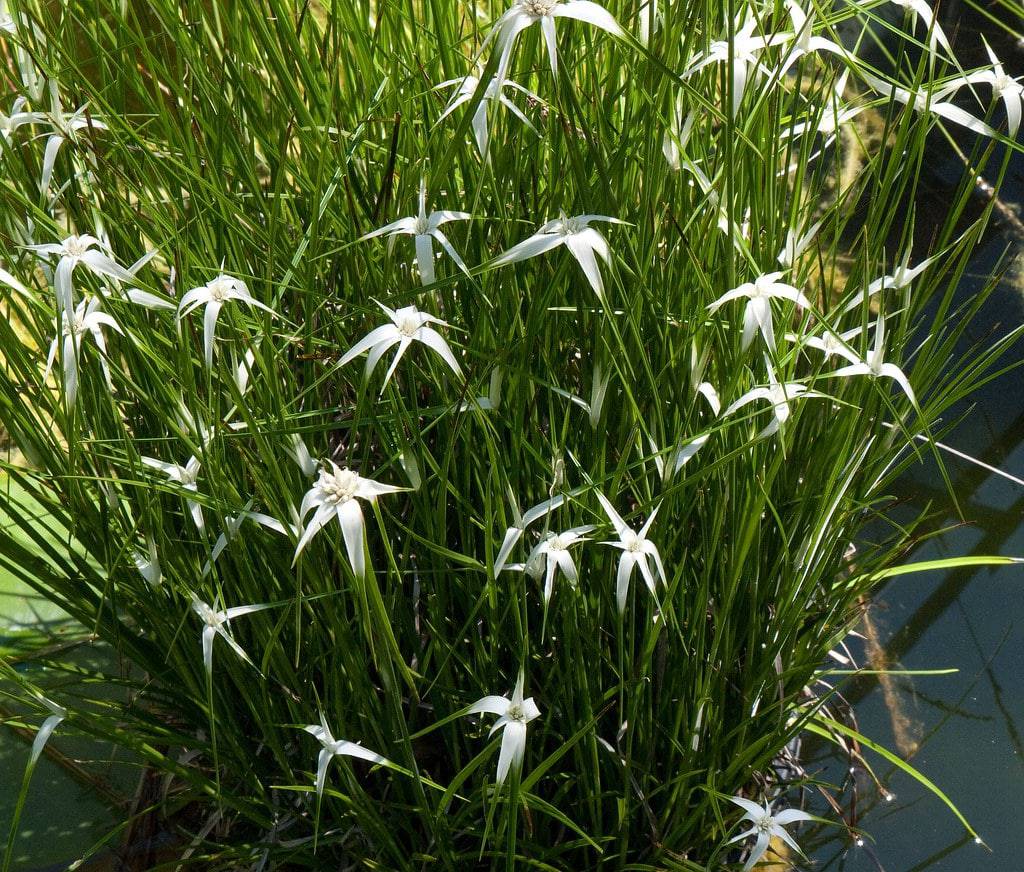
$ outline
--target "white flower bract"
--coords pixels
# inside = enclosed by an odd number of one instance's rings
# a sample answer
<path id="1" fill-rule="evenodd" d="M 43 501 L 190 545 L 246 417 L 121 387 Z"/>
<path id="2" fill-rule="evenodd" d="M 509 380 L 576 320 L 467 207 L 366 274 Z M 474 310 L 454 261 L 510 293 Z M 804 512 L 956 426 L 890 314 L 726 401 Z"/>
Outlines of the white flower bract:
<path id="1" fill-rule="evenodd" d="M 541 715 L 540 711 L 533 698 L 523 698 L 524 675 L 520 671 L 511 699 L 500 696 L 486 696 L 474 702 L 466 713 L 471 714 L 489 713 L 499 716 L 489 731 L 491 736 L 499 730 L 503 730 L 495 783 L 500 786 L 512 768 L 520 771 L 525 755 L 527 724 Z"/>
<path id="2" fill-rule="evenodd" d="M 379 754 L 368 749 L 357 743 L 345 740 L 338 740 L 334 738 L 321 711 L 320 716 L 320 724 L 303 726 L 303 730 L 312 735 L 320 742 L 322 747 L 319 753 L 316 780 L 316 791 L 318 798 L 322 797 L 325 784 L 327 768 L 330 762 L 334 757 L 347 756 L 359 758 L 375 764 L 388 766 L 392 764 L 388 759 Z"/>
<path id="3" fill-rule="evenodd" d="M 432 242 L 436 240 L 465 274 L 469 275 L 468 268 L 440 228 L 444 224 L 451 221 L 469 220 L 472 216 L 466 212 L 442 210 L 426 213 L 426 192 L 425 181 L 421 180 L 419 191 L 419 207 L 417 216 L 401 218 L 362 236 L 359 241 L 363 241 L 385 235 L 392 237 L 399 235 L 414 235 L 416 261 L 422 283 L 427 286 L 435 281 L 434 260 Z"/>
<path id="4" fill-rule="evenodd" d="M 161 584 L 163 576 L 155 541 L 152 536 L 146 536 L 146 551 L 135 550 L 132 556 L 134 565 L 142 577 L 152 588 Z"/>
<path id="5" fill-rule="evenodd" d="M 890 0 L 891 3 L 908 11 L 915 21 L 920 20 L 928 32 L 929 44 L 929 49 L 934 55 L 936 44 L 941 45 L 948 57 L 953 57 L 953 51 L 948 39 L 938 21 L 931 6 L 924 0 Z"/>
<path id="6" fill-rule="evenodd" d="M 38 699 L 50 713 L 43 722 L 34 739 L 30 753 L 28 766 L 34 766 L 43 752 L 44 747 L 52 734 L 59 724 L 68 717 L 68 711 L 63 707 L 40 695 Z"/>
<path id="7" fill-rule="evenodd" d="M 754 17 L 749 17 L 743 24 L 738 23 L 731 37 L 712 42 L 707 51 L 694 62 L 683 74 L 684 78 L 696 73 L 713 63 L 731 63 L 732 97 L 729 109 L 732 117 L 736 117 L 751 75 L 760 65 L 759 57 L 760 53 L 773 46 L 782 44 L 792 39 L 793 35 L 782 33 L 767 35 L 754 34 L 757 23 Z"/>
<path id="8" fill-rule="evenodd" d="M 276 312 L 268 306 L 253 298 L 245 282 L 225 274 L 220 274 L 205 285 L 191 289 L 182 297 L 178 307 L 178 316 L 179 320 L 200 306 L 204 306 L 204 357 L 207 368 L 212 368 L 214 343 L 217 320 L 224 303 L 233 300 L 264 310 L 272 316 L 276 316 Z"/>
<path id="9" fill-rule="evenodd" d="M 289 531 L 298 536 L 298 532 L 285 526 L 282 522 L 266 514 L 246 509 L 233 516 L 226 516 L 224 522 L 224 530 L 218 537 L 211 551 L 210 557 L 204 566 L 201 575 L 206 576 L 211 572 L 212 567 L 229 543 L 238 536 L 245 521 L 250 521 L 257 525 L 286 536 Z"/>
<path id="10" fill-rule="evenodd" d="M 611 258 L 608 244 L 603 235 L 589 224 L 594 221 L 622 224 L 626 223 L 614 217 L 590 214 L 569 217 L 562 213 L 559 218 L 542 225 L 536 233 L 502 253 L 492 262 L 494 266 L 502 266 L 534 257 L 564 244 L 579 264 L 591 286 L 599 298 L 603 299 L 604 291 L 603 282 L 595 254 L 609 264 Z"/>
<path id="11" fill-rule="evenodd" d="M 378 304 L 390 318 L 391 322 L 375 329 L 360 340 L 342 356 L 339 365 L 344 365 L 363 353 L 369 351 L 366 363 L 365 376 L 370 376 L 385 353 L 394 346 L 398 348 L 386 374 L 381 389 L 382 393 L 395 370 L 401 357 L 414 341 L 422 343 L 437 353 L 448 367 L 461 379 L 462 373 L 459 364 L 446 341 L 430 324 L 448 326 L 446 322 L 411 305 L 394 310 L 379 302 Z"/>
<path id="12" fill-rule="evenodd" d="M 14 132 L 22 125 L 35 123 L 46 118 L 41 113 L 26 111 L 27 102 L 24 97 L 18 97 L 13 102 L 10 114 L 0 113 L 0 135 L 5 140 L 9 141 Z"/>
<path id="13" fill-rule="evenodd" d="M 364 541 L 365 528 L 363 515 L 358 500 L 374 502 L 378 496 L 402 491 L 406 488 L 378 483 L 366 478 L 347 468 L 340 468 L 331 460 L 321 469 L 319 477 L 303 498 L 299 512 L 304 523 L 307 515 L 315 509 L 312 519 L 307 523 L 297 545 L 293 562 L 297 561 L 302 551 L 320 529 L 333 518 L 337 518 L 342 531 L 350 565 L 357 578 L 362 578 L 366 571 L 366 557 Z"/>

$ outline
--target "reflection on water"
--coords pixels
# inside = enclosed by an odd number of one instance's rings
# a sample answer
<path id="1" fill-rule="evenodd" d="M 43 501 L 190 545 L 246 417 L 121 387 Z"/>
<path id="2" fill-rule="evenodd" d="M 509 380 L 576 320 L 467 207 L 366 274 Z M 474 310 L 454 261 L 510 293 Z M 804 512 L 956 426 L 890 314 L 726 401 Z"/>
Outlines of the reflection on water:
<path id="1" fill-rule="evenodd" d="M 882 784 L 896 796 L 888 803 L 866 775 L 848 773 L 847 763 L 820 746 L 809 748 L 808 771 L 837 786 L 854 779 L 842 796 L 846 817 L 866 831 L 865 845 L 859 847 L 845 831 L 806 833 L 805 844 L 814 845 L 815 868 L 849 872 L 964 872 L 1021 872 L 1024 868 L 1024 567 L 1011 566 L 916 574 L 897 578 L 876 598 L 862 639 L 854 647 L 861 666 L 882 659 L 891 667 L 912 670 L 957 667 L 956 675 L 863 677 L 840 689 L 855 711 L 859 731 L 908 759 L 953 800 L 992 850 L 977 845 L 938 798 L 901 771 L 865 750 Z M 935 527 L 951 529 L 908 554 L 907 562 L 971 554 L 1024 555 L 1024 488 L 976 466 L 945 457 L 967 524 L 950 511 Z M 973 397 L 973 407 L 963 407 L 964 420 L 942 441 L 1012 475 L 1024 479 L 1024 373 L 1017 371 L 1001 377 Z M 1024 316 L 1024 294 L 1018 269 L 1010 269 L 973 332 L 975 339 L 1016 326 Z M 909 517 L 924 508 L 950 505 L 935 465 L 923 464 L 901 482 L 893 518 Z M 979 252 L 960 293 L 970 295 L 998 268 L 1008 245 L 1022 246 L 1010 221 Z M 1015 156 L 1003 196 L 1024 199 L 1024 162 Z M 820 814 L 834 818 L 818 797 L 809 802 Z"/>
<path id="2" fill-rule="evenodd" d="M 138 767 L 122 750 L 58 726 L 35 769 L 14 846 L 11 872 L 54 872 L 68 868 L 68 861 L 94 849 L 101 839 L 122 823 L 138 779 Z M 17 668 L 43 687 L 59 688 L 59 694 L 118 700 L 124 695 L 117 685 L 96 683 L 94 676 L 118 673 L 118 661 L 107 647 L 88 644 L 62 646 L 58 639 L 53 649 L 68 669 L 44 665 L 46 653 L 37 650 L 32 663 L 20 663 Z M 41 714 L 28 717 L 34 728 L 22 737 L 9 729 L 0 733 L 0 826 L 6 842 L 8 823 L 13 817 L 35 727 L 43 720 Z M 11 700 L 3 699 L 0 715 L 20 713 Z"/>

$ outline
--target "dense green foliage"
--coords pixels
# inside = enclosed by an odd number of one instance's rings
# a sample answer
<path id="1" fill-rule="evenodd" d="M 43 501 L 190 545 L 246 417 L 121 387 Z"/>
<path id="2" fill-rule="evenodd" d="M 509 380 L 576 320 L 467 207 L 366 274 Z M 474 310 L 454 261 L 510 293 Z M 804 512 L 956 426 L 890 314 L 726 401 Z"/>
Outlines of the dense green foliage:
<path id="1" fill-rule="evenodd" d="M 506 91 L 537 131 L 489 99 L 489 156 L 483 161 L 472 134 L 482 90 L 437 124 L 456 88 L 435 85 L 499 66 L 486 31 L 504 9 L 455 0 L 130 2 L 11 3 L 20 27 L 7 41 L 6 106 L 21 93 L 38 116 L 4 139 L 0 264 L 9 274 L 1 325 L 0 422 L 24 457 L 6 472 L 20 486 L 0 506 L 35 542 L 0 532 L 0 560 L 130 661 L 131 707 L 53 696 L 69 713 L 58 728 L 110 738 L 174 778 L 163 813 L 191 837 L 216 813 L 191 859 L 206 868 L 240 868 L 261 858 L 293 868 L 531 865 L 541 868 L 715 869 L 737 857 L 721 847 L 738 817 L 725 796 L 774 793 L 773 760 L 823 701 L 815 676 L 856 618 L 858 605 L 915 535 L 897 528 L 858 543 L 896 475 L 926 452 L 945 411 L 998 369 L 1017 334 L 953 357 L 984 295 L 957 303 L 953 292 L 989 215 L 964 216 L 974 185 L 968 172 L 926 250 L 914 246 L 914 200 L 932 129 L 950 121 L 867 87 L 855 58 L 813 51 L 774 76 L 792 46 L 793 18 L 782 4 L 695 2 L 605 4 L 630 35 L 617 37 L 584 21 L 558 17 L 559 75 L 553 77 L 539 26 L 526 27 L 514 45 L 509 76 L 541 97 Z M 298 435 L 313 456 L 405 490 L 362 502 L 369 570 L 356 574 L 338 523 L 326 523 L 295 560 L 302 499 L 314 482 L 293 458 Z M 24 247 L 62 241 L 70 232 L 99 236 L 121 266 L 157 249 L 130 284 L 74 267 L 74 303 L 104 290 L 106 356 L 84 332 L 44 370 L 61 311 L 52 258 Z M 414 341 L 390 378 L 339 358 L 387 317 L 377 303 L 428 311 L 458 360 L 461 378 L 434 349 Z M 597 295 L 566 245 L 506 266 L 492 261 L 561 213 L 610 215 L 628 224 L 596 224 L 612 252 Z M 558 575 L 546 606 L 543 575 L 493 565 L 517 512 L 559 495 L 565 501 L 530 525 L 509 559 L 523 564 L 543 534 L 593 524 L 586 541 L 571 548 L 579 583 Z M 775 348 L 741 339 L 745 299 L 707 308 L 729 290 L 776 270 L 790 230 L 802 233 L 822 223 L 783 277 L 810 305 L 773 298 Z M 421 285 L 411 236 L 360 241 L 361 235 L 416 211 L 421 179 L 431 208 L 471 212 L 444 229 L 471 276 L 442 253 L 434 284 Z M 541 713 L 527 725 L 524 766 L 496 790 L 493 717 L 464 714 L 476 699 L 510 693 L 520 672 Z M 623 611 L 615 602 L 619 551 L 599 491 L 635 530 L 647 520 L 667 575 L 652 594 L 637 568 Z M 925 29 L 908 14 L 892 70 L 868 70 L 932 94 L 957 68 L 925 50 Z M 211 369 L 204 362 L 203 308 L 178 318 L 172 306 L 223 271 L 277 314 L 228 300 L 220 313 Z M 859 327 L 846 351 L 869 358 L 879 317 L 885 317 L 885 356 L 913 384 L 914 402 L 888 374 L 830 376 L 851 361 L 806 346 L 806 338 Z M 790 34 L 757 52 L 744 92 L 725 70 L 741 49 L 683 75 L 746 19 L 756 34 Z M 343 756 L 331 763 L 321 803 L 314 792 L 320 712 L 336 738 L 356 741 L 394 761 L 388 768 Z M 225 625 L 252 665 L 217 634 L 207 674 L 192 596 L 220 608 L 270 603 Z M 848 124 L 834 142 L 810 133 L 847 104 L 872 112 L 878 134 L 868 143 Z M 86 104 L 41 188 L 57 93 L 66 112 Z M 937 255 L 911 282 L 866 296 L 871 281 L 894 272 L 913 247 L 913 263 Z M 707 382 L 727 408 L 753 389 L 797 381 L 816 394 L 770 394 L 718 415 Z M 184 465 L 191 455 L 201 463 L 193 491 L 141 458 Z M 1005 136 L 981 138 L 969 160 L 977 172 L 1009 150 Z M 285 535 L 252 520 L 229 526 L 246 510 L 279 519 Z M 816 21 L 814 34 L 830 37 L 848 10 Z M 79 360 L 77 397 L 67 391 L 68 356 Z M 235 531 L 208 573 L 211 550 L 224 529 Z M 163 578 L 140 574 L 150 545 Z"/>

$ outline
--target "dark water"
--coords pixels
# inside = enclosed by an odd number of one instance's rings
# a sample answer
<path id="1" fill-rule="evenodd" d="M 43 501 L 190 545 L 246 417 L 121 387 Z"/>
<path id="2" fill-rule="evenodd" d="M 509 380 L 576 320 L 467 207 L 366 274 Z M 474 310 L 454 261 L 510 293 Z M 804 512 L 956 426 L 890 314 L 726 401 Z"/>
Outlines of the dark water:
<path id="1" fill-rule="evenodd" d="M 1022 872 L 1024 868 L 1024 565 L 916 574 L 897 578 L 876 598 L 869 615 L 873 635 L 890 667 L 911 670 L 957 668 L 955 675 L 865 678 L 847 683 L 841 690 L 854 709 L 860 732 L 906 758 L 951 798 L 991 850 L 976 844 L 941 801 L 907 775 L 866 749 L 865 755 L 893 799 L 888 802 L 870 778 L 858 773 L 854 785 L 839 796 L 848 818 L 868 834 L 862 847 L 841 831 L 814 851 L 815 868 L 854 872 L 965 872 Z M 907 503 L 892 514 L 914 514 L 929 504 L 941 511 L 935 529 L 952 528 L 907 556 L 907 563 L 970 554 L 1024 556 L 1024 487 L 947 454 L 945 458 L 965 519 L 956 516 L 933 463 L 910 471 L 896 495 Z M 1004 375 L 975 395 L 963 421 L 944 443 L 1024 480 L 1024 371 Z M 1024 263 L 1008 271 L 973 333 L 1004 332 L 1022 322 L 1024 309 Z M 976 256 L 960 293 L 971 294 L 1004 263 L 1003 254 L 1020 250 L 1023 243 L 1011 220 L 1002 222 Z M 820 747 L 812 748 L 807 770 L 833 783 L 843 783 L 848 764 Z M 1024 198 L 1024 160 L 1015 157 L 1002 198 L 1016 211 L 1016 197 Z M 868 665 L 873 651 L 868 640 L 851 644 L 860 665 Z M 809 802 L 821 815 L 836 818 L 818 796 Z M 810 832 L 807 840 L 816 842 L 826 834 Z M 1010 359 L 1022 358 L 1018 347 Z"/>
<path id="2" fill-rule="evenodd" d="M 1024 565 L 916 574 L 897 578 L 874 600 L 865 633 L 873 638 L 850 644 L 859 664 L 910 670 L 957 669 L 956 675 L 861 678 L 840 687 L 854 712 L 859 731 L 904 758 L 941 788 L 971 823 L 988 847 L 978 845 L 941 801 L 912 778 L 867 749 L 863 752 L 884 787 L 880 788 L 862 770 L 850 775 L 848 759 L 821 745 L 806 745 L 808 773 L 847 788 L 836 794 L 848 822 L 864 830 L 863 846 L 843 828 L 801 834 L 819 869 L 874 872 L 1024 872 Z M 933 528 L 948 530 L 907 556 L 907 562 L 974 554 L 1024 556 L 1024 487 L 946 453 L 944 457 L 964 518 L 956 515 L 934 462 L 909 471 L 895 495 L 905 503 L 891 514 L 908 518 L 930 505 L 939 515 Z M 1014 371 L 985 387 L 959 410 L 966 417 L 943 442 L 1017 478 L 1024 479 L 1024 371 Z M 1020 204 L 1024 199 L 1024 157 L 1014 155 L 1001 196 L 1006 209 L 973 260 L 959 294 L 971 295 L 1024 249 Z M 1024 70 L 1023 45 L 966 4 L 945 3 L 947 32 L 956 32 L 956 50 L 967 68 L 987 62 L 977 49 L 985 35 L 1012 76 Z M 1010 267 L 971 334 L 973 339 L 1004 333 L 1024 320 L 1024 261 Z M 943 209 L 943 187 L 951 188 L 963 169 L 955 156 L 937 142 L 930 201 L 917 203 L 918 216 Z M 1020 32 L 1024 21 L 994 2 L 977 4 Z M 824 817 L 837 818 L 821 796 L 806 796 L 809 807 Z M 1020 360 L 1024 352 L 1018 346 L 1009 359 Z"/>
<path id="3" fill-rule="evenodd" d="M 131 799 L 140 770 L 116 748 L 58 727 L 46 750 L 34 771 L 15 842 L 11 869 L 15 872 L 41 872 L 68 868 L 68 862 L 86 853 L 125 820 L 127 805 L 122 802 Z M 113 699 L 119 692 L 113 688 L 100 689 L 86 676 L 117 673 L 117 665 L 109 650 L 86 644 L 61 653 L 60 660 L 81 672 L 82 678 L 36 664 L 26 668 L 32 680 L 44 687 L 61 687 L 60 695 L 80 693 Z M 32 736 L 20 737 L 7 730 L 0 732 L 0 855 L 2 857 L 28 758 Z M 17 656 L 10 643 L 24 641 L 7 636 L 0 639 L 0 653 Z M 35 727 L 43 721 L 43 715 L 26 718 Z M 4 715 L 14 707 L 4 699 Z"/>

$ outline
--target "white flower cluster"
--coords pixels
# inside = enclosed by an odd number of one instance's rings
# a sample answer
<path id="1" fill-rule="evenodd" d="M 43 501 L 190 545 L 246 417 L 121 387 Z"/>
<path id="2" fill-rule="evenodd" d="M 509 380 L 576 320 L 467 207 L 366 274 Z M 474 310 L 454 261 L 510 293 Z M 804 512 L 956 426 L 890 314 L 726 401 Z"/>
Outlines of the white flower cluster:
<path id="1" fill-rule="evenodd" d="M 46 359 L 46 376 L 59 361 L 66 406 L 75 407 L 82 383 L 82 353 L 89 338 L 98 350 L 105 383 L 112 386 L 106 329 L 137 342 L 102 306 L 104 295 L 116 294 L 146 308 L 176 310 L 177 322 L 203 308 L 203 364 L 213 377 L 217 323 L 225 304 L 259 310 L 273 320 L 282 317 L 275 307 L 256 298 L 242 278 L 223 272 L 185 293 L 176 304 L 173 298 L 127 287 L 156 252 L 127 267 L 120 265 L 102 234 L 71 234 L 61 242 L 28 245 L 40 258 L 57 261 L 51 270 L 55 335 Z M 884 314 L 876 315 L 873 343 L 865 354 L 853 346 L 860 329 L 827 325 L 814 332 L 808 319 L 816 308 L 793 277 L 804 252 L 812 245 L 819 225 L 792 230 L 778 258 L 782 271 L 763 271 L 722 294 L 706 308 L 711 315 L 735 302 L 744 301 L 740 347 L 747 351 L 759 334 L 772 357 L 765 357 L 767 380 L 721 409 L 717 390 L 705 381 L 698 388 L 713 412 L 708 432 L 684 437 L 666 451 L 653 452 L 666 483 L 707 443 L 721 420 L 758 401 L 768 402 L 772 420 L 757 433 L 757 440 L 778 434 L 789 419 L 793 401 L 827 396 L 802 382 L 779 379 L 771 362 L 777 351 L 774 305 L 803 312 L 804 331 L 786 336 L 800 347 L 843 358 L 847 364 L 826 376 L 884 378 L 895 381 L 916 410 L 917 398 L 904 370 L 886 359 Z M 777 84 L 801 58 L 818 52 L 836 56 L 879 94 L 992 137 L 996 130 L 947 100 L 959 87 L 987 84 L 1006 107 L 1009 137 L 1016 135 L 1021 119 L 1022 85 L 1007 75 L 987 44 L 992 69 L 961 75 L 930 95 L 883 80 L 863 68 L 843 47 L 817 33 L 813 13 L 788 0 L 791 31 L 760 34 L 758 21 L 749 16 L 686 65 L 679 77 L 688 80 L 707 68 L 730 63 L 727 111 L 738 118 L 753 81 Z M 487 106 L 501 105 L 536 133 L 533 123 L 507 95 L 507 88 L 539 104 L 542 98 L 508 78 L 520 34 L 537 24 L 554 78 L 560 76 L 555 26 L 559 18 L 581 20 L 628 44 L 632 39 L 609 12 L 591 0 L 519 0 L 497 20 L 482 44 L 496 51 L 496 62 L 475 67 L 479 74 L 436 84 L 435 88 L 457 88 L 439 120 L 448 119 L 459 107 L 475 105 L 471 131 L 484 161 L 491 145 Z M 318 533 L 337 518 L 352 575 L 359 580 L 372 571 L 362 505 L 408 489 L 378 482 L 328 460 L 318 464 L 297 435 L 294 456 L 307 475 L 318 475 L 304 495 L 293 524 L 247 509 L 229 518 L 205 566 L 204 577 L 245 520 L 293 540 L 296 563 Z M 546 528 L 520 564 L 507 562 L 529 527 L 566 505 L 566 498 L 555 495 L 520 515 L 518 508 L 490 569 L 493 578 L 512 568 L 543 578 L 542 602 L 548 608 L 559 572 L 574 587 L 581 577 L 575 556 L 597 526 L 579 523 L 556 533 Z M 518 263 L 565 246 L 602 305 L 609 301 L 604 274 L 614 261 L 607 239 L 592 224 L 627 225 L 617 217 L 596 214 L 562 215 L 539 226 L 536 232 L 476 269 L 488 269 Z M 341 367 L 365 353 L 367 379 L 390 350 L 395 349 L 380 388 L 383 392 L 413 344 L 425 346 L 461 383 L 464 366 L 440 329 L 452 325 L 412 304 L 395 308 L 380 302 L 387 321 L 357 341 L 339 358 Z M 631 580 L 637 570 L 655 601 L 659 584 L 669 588 L 672 577 L 650 535 L 660 506 L 651 508 L 638 528 L 626 522 L 605 494 L 589 489 L 603 511 L 615 538 L 600 543 L 620 550 L 614 590 L 618 613 L 625 613 Z M 419 278 L 425 287 L 436 284 L 435 242 L 466 277 L 474 274 L 441 228 L 474 217 L 466 211 L 428 211 L 426 180 L 420 182 L 417 211 L 363 235 L 360 240 L 412 236 Z M 109 126 L 83 106 L 69 114 L 54 91 L 49 113 L 31 111 L 26 97 L 19 97 L 8 115 L 0 116 L 0 129 L 7 140 L 22 126 L 49 125 L 39 189 L 49 192 L 59 150 Z M 496 776 L 499 784 L 524 761 L 527 725 L 542 714 L 532 697 L 524 698 L 524 674 L 520 672 L 510 697 L 484 696 L 461 713 L 497 715 L 491 732 L 503 731 Z M 672 167 L 688 170 L 722 220 L 719 225 L 740 244 L 744 228 L 733 226 L 716 185 L 685 153 L 695 120 L 676 111 L 663 150 Z M 193 596 L 192 607 L 202 623 L 201 645 L 204 668 L 211 677 L 214 638 L 221 636 L 239 658 L 250 659 L 228 631 L 233 619 L 273 607 L 267 603 L 220 608 Z M 198 479 L 203 464 L 195 454 L 182 465 L 144 456 L 141 461 L 178 487 L 197 530 L 205 525 Z M 336 756 L 353 756 L 403 772 L 398 765 L 356 743 L 335 739 L 321 712 L 319 724 L 303 728 L 321 742 L 316 778 L 316 794 L 323 793 L 328 763 Z M 736 798 L 752 828 L 736 837 L 757 836 L 748 870 L 765 851 L 771 835 L 790 841 L 782 825 L 807 817 L 793 810 L 773 816 L 770 809 Z M 787 135 L 832 135 L 860 109 L 839 106 L 837 102 L 823 117 L 795 124 Z M 887 290 L 904 290 L 931 261 L 910 268 L 906 257 L 895 273 L 870 282 L 857 306 Z M 930 50 L 950 53 L 949 44 L 924 0 L 892 0 L 904 6 L 928 29 Z M 153 540 L 147 537 L 147 552 L 137 552 L 136 566 L 151 585 L 160 584 L 161 570 Z M 91 272 L 106 288 L 100 296 L 78 297 L 74 280 L 77 269 Z M 589 405 L 577 397 L 597 427 L 609 380 L 595 372 L 595 391 Z M 499 407 L 500 374 L 488 395 L 461 408 L 493 412 Z M 237 388 L 244 393 L 254 359 L 252 348 L 238 371 Z M 652 39 L 659 13 L 645 7 L 644 44 Z M 30 293 L 24 283 L 1 271 L 0 281 L 21 293 Z M 765 65 L 768 49 L 782 49 L 776 66 Z M 482 70 L 496 71 L 485 81 Z"/>

